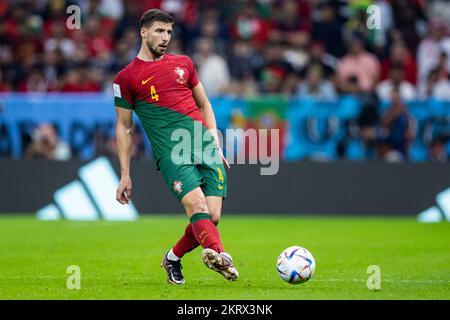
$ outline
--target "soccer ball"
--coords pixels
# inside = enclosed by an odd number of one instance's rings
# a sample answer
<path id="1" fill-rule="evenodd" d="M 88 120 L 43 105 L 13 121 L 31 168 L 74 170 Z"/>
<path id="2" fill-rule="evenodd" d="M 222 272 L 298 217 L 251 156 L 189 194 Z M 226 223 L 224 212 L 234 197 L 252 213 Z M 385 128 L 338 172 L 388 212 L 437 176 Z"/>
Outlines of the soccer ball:
<path id="1" fill-rule="evenodd" d="M 309 280 L 313 275 L 315 271 L 315 261 L 311 253 L 306 249 L 302 247 L 298 246 L 291 246 L 283 251 L 279 256 L 277 262 L 277 271 L 281 278 L 285 281 L 291 284 L 296 284 L 303 283 Z"/>

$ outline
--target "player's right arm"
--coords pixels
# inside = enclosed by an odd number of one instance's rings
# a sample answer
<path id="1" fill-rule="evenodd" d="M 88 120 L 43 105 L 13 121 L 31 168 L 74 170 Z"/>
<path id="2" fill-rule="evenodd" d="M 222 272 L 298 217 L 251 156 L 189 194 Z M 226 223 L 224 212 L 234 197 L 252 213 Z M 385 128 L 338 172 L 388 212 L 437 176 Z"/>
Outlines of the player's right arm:
<path id="1" fill-rule="evenodd" d="M 133 133 L 132 122 L 132 110 L 120 107 L 116 107 L 117 120 L 116 129 L 116 138 L 118 150 L 118 154 L 120 163 L 121 180 L 116 193 L 116 200 L 122 204 L 126 204 L 130 202 L 132 186 L 130 174 L 130 162 L 132 150 L 132 137 Z"/>

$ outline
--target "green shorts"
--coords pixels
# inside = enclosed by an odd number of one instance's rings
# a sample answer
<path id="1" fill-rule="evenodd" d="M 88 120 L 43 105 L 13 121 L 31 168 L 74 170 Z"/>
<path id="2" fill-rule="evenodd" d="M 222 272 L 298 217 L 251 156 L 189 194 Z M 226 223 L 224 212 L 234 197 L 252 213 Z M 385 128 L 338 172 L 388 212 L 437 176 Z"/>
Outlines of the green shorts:
<path id="1" fill-rule="evenodd" d="M 218 163 L 216 160 L 214 163 L 198 161 L 195 163 L 193 155 L 191 161 L 181 164 L 174 163 L 170 155 L 158 159 L 157 165 L 163 176 L 164 181 L 171 191 L 174 196 L 180 201 L 188 193 L 198 187 L 200 186 L 205 196 L 218 196 L 225 199 L 227 194 L 227 177 L 223 163 Z"/>

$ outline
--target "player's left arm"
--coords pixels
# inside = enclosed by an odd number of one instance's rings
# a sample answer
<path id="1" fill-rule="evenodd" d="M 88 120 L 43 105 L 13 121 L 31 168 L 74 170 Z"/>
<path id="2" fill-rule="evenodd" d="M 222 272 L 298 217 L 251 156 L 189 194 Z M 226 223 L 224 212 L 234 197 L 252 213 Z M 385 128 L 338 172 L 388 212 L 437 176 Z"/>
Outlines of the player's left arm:
<path id="1" fill-rule="evenodd" d="M 213 109 L 211 104 L 205 92 L 204 88 L 200 81 L 192 90 L 193 97 L 204 119 L 206 124 L 210 131 L 221 153 L 222 158 L 226 166 L 230 169 L 230 165 L 224 156 L 220 146 L 217 130 L 217 125 Z"/>

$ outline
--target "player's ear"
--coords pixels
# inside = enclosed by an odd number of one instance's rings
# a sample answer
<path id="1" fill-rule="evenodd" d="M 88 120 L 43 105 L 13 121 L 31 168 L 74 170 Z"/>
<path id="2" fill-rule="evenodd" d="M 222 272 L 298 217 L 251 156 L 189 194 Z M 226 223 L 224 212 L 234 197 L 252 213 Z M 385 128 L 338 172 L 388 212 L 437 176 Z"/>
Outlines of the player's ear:
<path id="1" fill-rule="evenodd" d="M 140 32 L 141 38 L 146 38 L 146 37 L 148 30 L 147 28 L 143 27 L 141 27 Z"/>
<path id="2" fill-rule="evenodd" d="M 150 32 L 150 28 L 153 26 L 149 25 L 146 25 L 148 26 L 142 26 L 141 29 L 141 36 L 142 38 L 146 38 L 149 32 Z"/>

